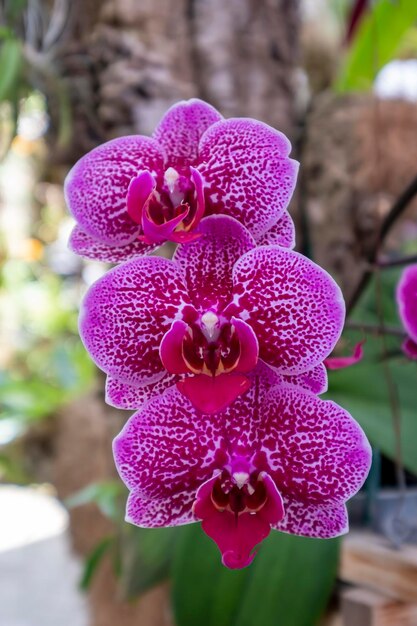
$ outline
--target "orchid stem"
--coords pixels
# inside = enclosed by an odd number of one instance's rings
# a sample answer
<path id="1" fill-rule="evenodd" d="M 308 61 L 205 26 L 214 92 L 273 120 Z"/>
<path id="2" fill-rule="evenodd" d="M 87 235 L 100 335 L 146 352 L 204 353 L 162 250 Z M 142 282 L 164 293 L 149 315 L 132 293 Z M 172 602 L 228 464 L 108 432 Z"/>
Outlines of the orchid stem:
<path id="1" fill-rule="evenodd" d="M 376 324 L 347 320 L 345 325 L 346 329 L 357 331 L 367 332 L 372 333 L 376 335 L 390 335 L 395 336 L 401 338 L 405 338 L 406 334 L 404 330 L 398 327 L 392 326 L 380 326 Z"/>
<path id="2" fill-rule="evenodd" d="M 368 260 L 369 266 L 364 272 L 347 305 L 347 311 L 350 313 L 358 301 L 368 285 L 373 274 L 373 270 L 375 266 L 378 253 L 385 239 L 392 227 L 408 206 L 411 201 L 417 194 L 417 175 L 409 184 L 399 196 L 382 222 L 376 242 L 373 249 L 369 255 Z"/>
<path id="3" fill-rule="evenodd" d="M 400 257 L 401 258 L 383 260 L 379 261 L 375 264 L 377 268 L 386 269 L 395 267 L 399 267 L 414 263 L 417 263 L 417 255 L 408 255 L 410 256 Z"/>

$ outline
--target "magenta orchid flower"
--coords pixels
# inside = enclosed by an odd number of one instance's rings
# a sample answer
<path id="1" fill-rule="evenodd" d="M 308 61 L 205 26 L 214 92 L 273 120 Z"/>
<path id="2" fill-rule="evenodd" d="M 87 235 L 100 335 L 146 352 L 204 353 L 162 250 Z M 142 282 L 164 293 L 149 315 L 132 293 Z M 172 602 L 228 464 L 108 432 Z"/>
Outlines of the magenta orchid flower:
<path id="1" fill-rule="evenodd" d="M 282 381 L 281 376 L 260 364 L 251 375 L 253 384 L 244 398 L 238 398 L 230 408 L 213 416 L 198 414 L 189 401 L 174 387 L 155 397 L 132 416 L 114 442 L 114 455 L 119 474 L 130 491 L 125 520 L 142 527 L 176 526 L 201 520 L 203 529 L 217 544 L 222 554 L 223 564 L 230 568 L 240 568 L 249 565 L 255 556 L 253 550 L 273 529 L 307 537 L 330 538 L 346 533 L 349 527 L 345 502 L 360 489 L 369 471 L 371 452 L 369 444 L 362 430 L 349 414 L 335 403 L 322 400 L 310 392 Z"/>
<path id="2" fill-rule="evenodd" d="M 65 184 L 65 193 L 68 206 L 77 223 L 69 241 L 71 249 L 82 256 L 110 262 L 118 262 L 147 254 L 166 241 L 181 243 L 189 242 L 198 237 L 197 227 L 203 217 L 212 214 L 225 214 L 235 218 L 247 227 L 255 239 L 262 244 L 273 243 L 292 248 L 294 244 L 294 226 L 286 210 L 295 186 L 299 163 L 287 157 L 292 147 L 283 134 L 256 120 L 242 118 L 224 119 L 213 107 L 197 99 L 176 104 L 166 113 L 151 138 L 144 136 L 128 136 L 112 140 L 91 151 L 77 162 L 68 175 Z"/>
<path id="3" fill-rule="evenodd" d="M 298 253 L 275 245 L 257 247 L 249 232 L 235 219 L 224 216 L 211 216 L 203 219 L 198 228 L 199 239 L 177 248 L 173 260 L 155 257 L 140 257 L 114 268 L 93 285 L 85 297 L 80 318 L 80 333 L 86 347 L 96 364 L 108 375 L 107 398 L 110 403 L 124 408 L 136 397 L 143 400 L 175 382 L 180 390 L 201 412 L 212 413 L 222 409 L 250 387 L 249 374 L 255 367 L 259 358 L 283 375 L 304 377 L 304 384 L 314 390 L 326 387 L 326 375 L 321 361 L 332 351 L 340 335 L 344 320 L 344 303 L 339 287 L 325 271 Z"/>
<path id="4" fill-rule="evenodd" d="M 409 265 L 403 272 L 397 287 L 396 295 L 399 314 L 403 325 L 408 335 L 402 346 L 404 352 L 411 360 L 417 360 L 417 265 Z"/>

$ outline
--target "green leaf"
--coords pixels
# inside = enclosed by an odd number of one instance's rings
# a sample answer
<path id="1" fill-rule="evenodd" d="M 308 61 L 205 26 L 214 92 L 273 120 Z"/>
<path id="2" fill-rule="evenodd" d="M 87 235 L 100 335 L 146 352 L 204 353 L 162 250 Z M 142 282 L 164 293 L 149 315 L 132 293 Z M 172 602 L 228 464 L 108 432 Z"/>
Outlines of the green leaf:
<path id="1" fill-rule="evenodd" d="M 120 481 L 116 480 L 114 481 L 106 481 L 94 483 L 87 486 L 66 499 L 64 504 L 69 508 L 73 508 L 91 503 L 96 503 L 103 515 L 115 521 L 121 520 L 123 506 L 121 504 L 122 497 L 125 492 L 125 489 Z"/>
<path id="2" fill-rule="evenodd" d="M 403 0 L 394 2 L 393 0 L 379 0 L 362 20 L 357 33 L 344 62 L 336 86 L 337 90 L 341 92 L 356 90 L 365 90 L 370 88 L 377 73 L 381 67 L 394 58 L 404 37 L 417 21 L 417 2 L 413 0 Z"/>
<path id="3" fill-rule="evenodd" d="M 382 338 L 368 333 L 364 349 L 364 358 L 362 362 L 350 368 L 343 370 L 329 372 L 329 391 L 327 396 L 348 410 L 364 429 L 372 444 L 377 447 L 392 460 L 396 460 L 397 455 L 393 413 L 386 372 L 382 360 L 384 356 Z M 417 456 L 415 452 L 415 442 L 417 438 L 417 371 L 416 364 L 407 360 L 400 352 L 402 337 L 386 337 L 386 350 L 397 354 L 396 358 L 389 358 L 387 364 L 397 394 L 401 424 L 401 440 L 403 461 L 406 468 L 417 475 Z M 395 295 L 395 288 L 401 272 L 398 268 L 383 271 L 381 278 L 381 287 L 379 295 L 373 280 L 354 312 L 353 319 L 380 326 L 379 316 L 376 309 L 378 301 L 383 315 L 384 324 L 401 329 L 398 316 Z M 358 340 L 358 334 L 350 331 L 344 333 L 344 338 L 348 338 L 351 345 Z"/>
<path id="4" fill-rule="evenodd" d="M 200 525 L 187 526 L 177 546 L 173 566 L 173 603 L 177 626 L 252 626 L 256 624 L 267 626 L 314 626 L 324 610 L 332 590 L 337 571 L 339 540 L 319 540 L 296 537 L 272 531 L 270 536 L 262 545 L 254 561 L 247 569 L 231 571 L 222 566 L 220 555 L 214 544 L 203 532 Z"/>
<path id="5" fill-rule="evenodd" d="M 16 90 L 19 82 L 23 61 L 23 56 L 21 43 L 16 38 L 8 38 L 10 39 L 5 39 L 1 45 L 0 54 L 0 101 L 12 98 L 13 94 Z"/>
<path id="6" fill-rule="evenodd" d="M 114 545 L 115 540 L 114 537 L 106 537 L 94 548 L 88 557 L 85 562 L 83 574 L 80 583 L 80 588 L 85 591 L 89 588 L 94 574 L 103 558 Z"/>
<path id="7" fill-rule="evenodd" d="M 121 584 L 125 597 L 132 598 L 148 589 L 169 576 L 175 545 L 182 533 L 183 528 L 168 528 L 146 529 L 140 528 L 130 525 L 124 525 L 120 551 L 121 565 Z"/>
<path id="8" fill-rule="evenodd" d="M 348 369 L 329 373 L 329 399 L 333 400 L 348 410 L 364 429 L 372 444 L 378 447 L 388 457 L 395 460 L 397 455 L 393 416 L 385 373 L 381 362 L 365 362 Z M 415 363 L 407 363 L 404 358 L 389 362 L 392 379 L 397 389 L 399 401 L 401 424 L 401 438 L 403 461 L 406 468 L 417 476 L 417 457 L 414 444 L 417 440 L 417 372 Z M 365 345 L 365 350 L 369 350 L 370 342 Z"/>

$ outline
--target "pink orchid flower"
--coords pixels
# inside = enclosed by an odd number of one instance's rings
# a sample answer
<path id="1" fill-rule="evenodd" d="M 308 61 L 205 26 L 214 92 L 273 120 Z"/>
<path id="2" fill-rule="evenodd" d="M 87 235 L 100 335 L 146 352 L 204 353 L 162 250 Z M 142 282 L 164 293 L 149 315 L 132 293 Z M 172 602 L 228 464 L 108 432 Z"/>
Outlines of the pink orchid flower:
<path id="1" fill-rule="evenodd" d="M 292 145 L 284 135 L 263 123 L 247 118 L 224 119 L 213 107 L 197 99 L 176 104 L 166 113 L 151 138 L 139 135 L 114 139 L 94 149 L 78 161 L 68 175 L 65 184 L 65 193 L 68 206 L 77 223 L 70 239 L 70 248 L 82 256 L 109 262 L 118 262 L 147 254 L 166 241 L 181 243 L 193 241 L 198 236 L 197 227 L 203 217 L 212 214 L 225 214 L 233 217 L 246 226 L 259 244 L 278 244 L 290 248 L 294 246 L 294 225 L 286 209 L 289 203 L 296 183 L 298 163 L 288 157 Z"/>
<path id="2" fill-rule="evenodd" d="M 407 267 L 403 272 L 400 280 L 397 286 L 397 290 L 396 295 L 399 314 L 403 325 L 408 335 L 402 346 L 404 354 L 413 360 L 417 360 L 417 264 Z"/>
<path id="3" fill-rule="evenodd" d="M 322 361 L 331 352 L 339 337 L 344 323 L 344 302 L 339 287 L 325 271 L 298 253 L 278 246 L 257 246 L 247 230 L 232 217 L 212 216 L 203 219 L 198 228 L 199 239 L 177 248 L 173 260 L 155 257 L 140 257 L 114 268 L 92 286 L 84 299 L 80 320 L 80 334 L 88 351 L 98 366 L 108 375 L 107 400 L 118 407 L 120 397 L 126 395 L 131 402 L 137 391 L 142 400 L 176 382 L 179 389 L 201 412 L 212 413 L 221 410 L 250 387 L 249 372 L 255 368 L 259 358 L 285 376 L 304 375 L 313 390 L 326 384 Z"/>
<path id="4" fill-rule="evenodd" d="M 251 375 L 252 385 L 245 398 L 238 398 L 230 408 L 214 416 L 198 414 L 188 400 L 174 387 L 155 397 L 132 416 L 114 442 L 114 456 L 119 473 L 130 492 L 127 504 L 126 520 L 136 525 L 149 528 L 181 525 L 201 520 L 203 529 L 217 544 L 222 554 L 223 564 L 230 568 L 241 568 L 250 564 L 255 555 L 253 550 L 273 529 L 288 533 L 310 537 L 331 538 L 348 532 L 348 521 L 345 503 L 362 485 L 370 468 L 371 450 L 363 431 L 351 416 L 335 403 L 322 400 L 310 392 L 284 382 L 280 376 L 265 366 L 259 365 Z"/>

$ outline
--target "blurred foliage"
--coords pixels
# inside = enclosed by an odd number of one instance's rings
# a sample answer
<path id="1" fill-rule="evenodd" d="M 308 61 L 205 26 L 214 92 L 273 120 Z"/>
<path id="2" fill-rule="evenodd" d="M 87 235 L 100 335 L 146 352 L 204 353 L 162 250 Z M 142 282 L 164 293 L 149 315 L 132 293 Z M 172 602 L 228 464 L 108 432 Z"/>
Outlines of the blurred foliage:
<path id="1" fill-rule="evenodd" d="M 406 36 L 410 37 L 410 33 L 417 22 L 417 2 L 413 0 L 377 0 L 372 7 L 362 19 L 357 32 L 342 64 L 340 74 L 336 82 L 336 88 L 339 92 L 367 90 L 371 88 L 377 72 L 399 52 L 401 44 L 405 41 Z"/>
<path id="2" fill-rule="evenodd" d="M 21 469 L 24 464 L 18 458 L 19 446 L 6 446 L 26 433 L 32 425 L 53 415 L 60 406 L 87 390 L 93 382 L 95 369 L 79 339 L 77 325 L 79 299 L 83 288 L 82 265 L 66 248 L 66 218 L 62 190 L 43 182 L 42 196 L 35 200 L 40 164 L 44 154 L 40 130 L 45 126 L 45 101 L 39 93 L 32 93 L 20 102 L 17 134 L 2 164 L 0 179 L 0 189 L 2 197 L 2 211 L 0 224 L 0 479 L 18 482 L 31 480 Z"/>
<path id="3" fill-rule="evenodd" d="M 339 544 L 338 540 L 317 540 L 297 537 L 273 531 L 263 543 L 251 566 L 242 570 L 228 570 L 222 565 L 218 549 L 204 533 L 199 525 L 193 524 L 185 528 L 176 546 L 173 568 L 173 605 L 177 623 L 183 626 L 250 626 L 257 624 L 264 626 L 314 626 L 325 609 L 332 591 L 337 571 Z"/>
<path id="4" fill-rule="evenodd" d="M 97 505 L 101 512 L 115 524 L 116 531 L 113 536 L 107 537 L 97 544 L 86 560 L 81 585 L 84 589 L 89 586 L 96 570 L 104 556 L 110 553 L 114 564 L 117 564 L 117 572 L 124 597 L 133 598 L 169 576 L 175 547 L 182 530 L 175 528 L 143 529 L 124 523 L 124 514 L 126 498 L 126 489 L 120 480 L 92 483 L 65 500 L 66 507 L 72 508 L 93 503 Z"/>
<path id="5" fill-rule="evenodd" d="M 120 541 L 120 584 L 125 597 L 133 598 L 170 576 L 175 549 L 184 532 L 184 527 L 175 527 L 148 529 L 135 527 L 129 524 L 123 525 Z M 204 584 L 203 578 L 200 582 Z"/>
<path id="6" fill-rule="evenodd" d="M 121 481 L 117 480 L 113 481 L 105 481 L 92 483 L 66 499 L 65 503 L 68 508 L 74 508 L 86 504 L 93 503 L 97 505 L 103 515 L 115 522 L 119 522 L 123 516 L 123 510 L 125 502 L 125 495 L 126 489 Z"/>
<path id="7" fill-rule="evenodd" d="M 344 370 L 329 372 L 329 389 L 328 398 L 334 400 L 352 413 L 362 426 L 372 443 L 394 462 L 397 457 L 393 409 L 384 361 L 386 362 L 397 392 L 401 425 L 401 441 L 404 466 L 411 472 L 417 476 L 417 459 L 415 445 L 417 438 L 417 422 L 416 418 L 417 396 L 417 363 L 408 360 L 401 352 L 401 337 L 386 336 L 386 354 L 384 354 L 382 339 L 379 335 L 366 332 L 365 355 L 362 362 Z M 401 329 L 396 307 L 395 290 L 401 270 L 397 269 L 386 269 L 380 274 L 381 287 L 379 296 L 375 278 L 369 286 L 350 319 L 379 326 L 381 318 L 377 308 L 380 307 L 385 325 Z M 345 331 L 344 337 L 352 346 L 362 334 L 352 331 Z"/>

